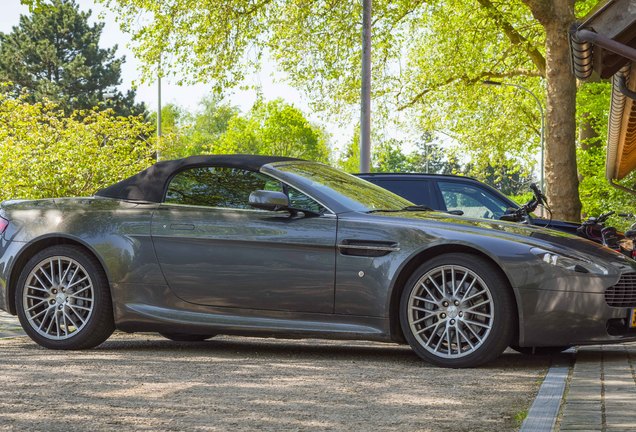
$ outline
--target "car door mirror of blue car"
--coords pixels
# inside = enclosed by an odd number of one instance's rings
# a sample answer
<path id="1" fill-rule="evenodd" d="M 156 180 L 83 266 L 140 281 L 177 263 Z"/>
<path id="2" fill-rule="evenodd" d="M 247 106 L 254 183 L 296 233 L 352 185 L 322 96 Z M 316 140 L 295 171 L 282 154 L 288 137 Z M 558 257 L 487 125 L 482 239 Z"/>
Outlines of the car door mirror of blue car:
<path id="1" fill-rule="evenodd" d="M 273 211 L 289 211 L 289 199 L 283 192 L 262 190 L 256 190 L 249 195 L 249 205 L 259 209 Z"/>

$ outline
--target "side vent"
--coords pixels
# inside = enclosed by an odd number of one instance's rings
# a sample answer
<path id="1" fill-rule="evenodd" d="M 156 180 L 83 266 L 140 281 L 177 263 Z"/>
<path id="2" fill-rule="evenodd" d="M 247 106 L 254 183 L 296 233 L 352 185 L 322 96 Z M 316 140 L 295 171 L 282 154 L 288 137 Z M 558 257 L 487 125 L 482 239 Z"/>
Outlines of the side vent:
<path id="1" fill-rule="evenodd" d="M 337 247 L 342 255 L 366 257 L 379 257 L 387 255 L 392 252 L 399 251 L 398 243 L 394 242 L 386 241 L 360 240 L 343 240 Z"/>

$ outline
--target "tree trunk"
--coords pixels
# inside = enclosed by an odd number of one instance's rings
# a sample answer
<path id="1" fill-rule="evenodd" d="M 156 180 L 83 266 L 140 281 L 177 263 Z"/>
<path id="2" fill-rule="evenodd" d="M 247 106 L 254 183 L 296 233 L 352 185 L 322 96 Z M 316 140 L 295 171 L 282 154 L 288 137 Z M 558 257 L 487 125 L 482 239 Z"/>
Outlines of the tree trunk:
<path id="1" fill-rule="evenodd" d="M 530 9 L 533 15 L 544 27 L 546 34 L 546 70 L 547 98 L 545 148 L 545 169 L 546 193 L 555 218 L 576 221 L 580 221 L 581 203 L 579 198 L 576 156 L 576 80 L 570 69 L 570 52 L 568 31 L 574 22 L 574 0 L 522 0 Z"/>
<path id="2" fill-rule="evenodd" d="M 576 123 L 575 119 L 576 99 L 576 83 L 575 78 L 571 72 L 569 63 L 570 51 L 568 39 L 568 31 L 570 23 L 574 21 L 573 11 L 569 11 L 568 17 L 558 16 L 564 11 L 555 11 L 557 16 L 544 24 L 546 32 L 546 64 L 547 99 L 546 122 L 545 151 L 545 177 L 547 188 L 547 197 L 552 206 L 555 218 L 576 221 L 580 221 L 581 203 L 579 197 L 576 158 Z"/>

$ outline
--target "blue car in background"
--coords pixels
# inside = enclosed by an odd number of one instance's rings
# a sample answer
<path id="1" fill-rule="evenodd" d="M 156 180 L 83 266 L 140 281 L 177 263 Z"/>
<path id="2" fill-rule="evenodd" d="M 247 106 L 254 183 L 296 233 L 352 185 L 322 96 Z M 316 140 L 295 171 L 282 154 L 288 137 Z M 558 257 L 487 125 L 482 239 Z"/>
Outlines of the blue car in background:
<path id="1" fill-rule="evenodd" d="M 499 219 L 511 209 L 518 210 L 521 206 L 497 190 L 473 178 L 455 175 L 434 174 L 388 173 L 365 173 L 357 176 L 403 197 L 412 202 L 429 207 L 436 210 L 451 212 L 473 218 Z M 533 225 L 552 228 L 576 235 L 580 223 L 546 219 L 537 217 L 531 214 L 528 218 L 528 222 Z"/>

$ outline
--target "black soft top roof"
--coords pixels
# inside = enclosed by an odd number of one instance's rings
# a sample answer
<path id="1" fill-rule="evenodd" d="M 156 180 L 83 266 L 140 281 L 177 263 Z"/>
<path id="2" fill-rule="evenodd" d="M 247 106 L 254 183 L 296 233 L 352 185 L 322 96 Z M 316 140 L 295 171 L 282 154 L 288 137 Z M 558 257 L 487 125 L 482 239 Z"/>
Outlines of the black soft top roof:
<path id="1" fill-rule="evenodd" d="M 257 171 L 264 165 L 281 161 L 300 160 L 292 158 L 276 156 L 244 155 L 215 155 L 193 156 L 186 158 L 159 162 L 137 174 L 96 192 L 96 196 L 135 201 L 156 202 L 162 202 L 167 183 L 175 173 L 185 169 L 201 166 L 215 166 L 246 169 L 252 171 Z"/>

